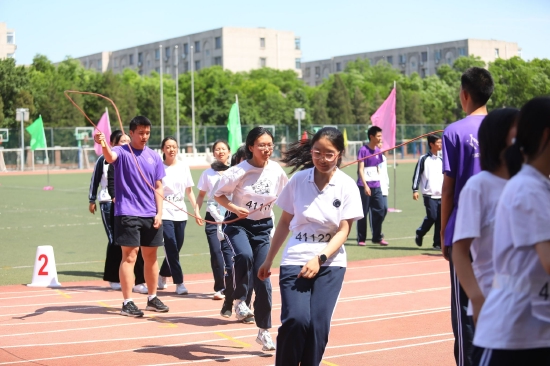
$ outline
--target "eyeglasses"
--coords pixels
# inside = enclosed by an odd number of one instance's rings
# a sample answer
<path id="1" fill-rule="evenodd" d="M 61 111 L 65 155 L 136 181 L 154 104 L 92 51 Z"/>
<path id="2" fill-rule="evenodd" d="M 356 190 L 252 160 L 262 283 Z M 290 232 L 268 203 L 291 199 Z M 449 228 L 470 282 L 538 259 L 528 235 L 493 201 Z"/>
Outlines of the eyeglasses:
<path id="1" fill-rule="evenodd" d="M 321 153 L 320 151 L 316 150 L 311 150 L 311 154 L 313 159 L 318 160 L 322 158 L 324 158 L 326 162 L 331 162 L 335 160 L 338 157 L 339 153 L 334 153 L 330 152 L 326 153 Z"/>
<path id="2" fill-rule="evenodd" d="M 275 145 L 273 144 L 263 144 L 259 145 L 256 145 L 257 148 L 262 151 L 269 150 L 273 150 Z"/>

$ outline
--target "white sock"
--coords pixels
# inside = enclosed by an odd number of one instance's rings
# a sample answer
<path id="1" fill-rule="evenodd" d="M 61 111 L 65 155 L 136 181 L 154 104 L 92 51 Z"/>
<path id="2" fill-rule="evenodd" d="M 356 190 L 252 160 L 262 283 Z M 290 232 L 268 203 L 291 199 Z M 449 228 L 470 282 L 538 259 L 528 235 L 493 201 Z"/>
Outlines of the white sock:
<path id="1" fill-rule="evenodd" d="M 132 299 L 125 299 L 123 303 L 125 305 L 127 305 L 127 303 L 133 301 Z"/>
<path id="2" fill-rule="evenodd" d="M 157 295 L 155 294 L 151 295 L 149 295 L 148 298 L 149 301 L 153 300 Z"/>

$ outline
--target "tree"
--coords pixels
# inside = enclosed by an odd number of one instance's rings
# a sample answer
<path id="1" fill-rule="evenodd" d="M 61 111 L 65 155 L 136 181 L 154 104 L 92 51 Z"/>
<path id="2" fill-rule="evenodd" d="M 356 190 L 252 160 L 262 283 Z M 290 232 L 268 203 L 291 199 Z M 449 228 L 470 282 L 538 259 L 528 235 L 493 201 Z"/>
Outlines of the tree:
<path id="1" fill-rule="evenodd" d="M 334 123 L 343 124 L 354 124 L 354 118 L 350 98 L 347 90 L 339 74 L 335 74 L 332 86 L 328 93 L 327 102 L 328 116 Z"/>
<path id="2" fill-rule="evenodd" d="M 355 118 L 355 123 L 360 124 L 366 125 L 370 124 L 370 116 L 368 112 L 369 107 L 367 102 L 359 87 L 356 87 L 354 93 L 354 97 L 352 101 L 352 105 L 353 111 Z"/>
<path id="3" fill-rule="evenodd" d="M 16 126 L 15 117 L 15 109 L 19 107 L 15 104 L 15 100 L 19 92 L 28 85 L 28 74 L 27 69 L 23 66 L 16 66 L 14 58 L 8 58 L 0 61 L 0 95 L 3 101 L 3 114 L 5 117 L 4 124 L 7 128 Z"/>
<path id="4" fill-rule="evenodd" d="M 0 96 L 0 126 L 3 126 L 4 117 L 3 108 L 4 106 L 3 101 L 1 95 Z"/>
<path id="5" fill-rule="evenodd" d="M 327 105 L 326 94 L 323 90 L 319 90 L 314 93 L 311 102 L 311 116 L 310 120 L 312 124 L 321 125 L 325 125 L 330 124 L 330 120 L 328 114 L 326 106 Z"/>

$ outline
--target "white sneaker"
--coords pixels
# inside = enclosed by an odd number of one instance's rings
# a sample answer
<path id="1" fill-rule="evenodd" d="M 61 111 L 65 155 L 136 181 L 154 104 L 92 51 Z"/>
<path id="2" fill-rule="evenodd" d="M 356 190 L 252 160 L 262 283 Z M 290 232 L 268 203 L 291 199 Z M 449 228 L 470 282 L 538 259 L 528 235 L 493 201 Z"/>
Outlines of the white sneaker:
<path id="1" fill-rule="evenodd" d="M 114 282 L 109 282 L 110 287 L 114 290 L 121 290 L 121 286 L 120 283 Z"/>
<path id="2" fill-rule="evenodd" d="M 217 291 L 213 296 L 213 300 L 222 300 L 226 297 L 225 296 L 222 291 Z"/>
<path id="3" fill-rule="evenodd" d="M 166 277 L 159 275 L 158 278 L 158 289 L 161 290 L 167 289 L 168 285 L 167 287 L 166 281 Z"/>
<path id="4" fill-rule="evenodd" d="M 176 287 L 176 293 L 179 295 L 187 295 L 188 293 L 188 291 L 184 284 L 183 283 L 181 284 L 177 284 Z"/>
<path id="5" fill-rule="evenodd" d="M 236 300 L 234 308 L 235 315 L 238 320 L 240 321 L 244 320 L 244 319 L 254 315 L 252 311 L 250 310 L 244 301 L 240 300 Z"/>
<path id="6" fill-rule="evenodd" d="M 148 294 L 148 289 L 145 283 L 136 285 L 132 288 L 132 292 L 136 293 L 147 294 Z"/>
<path id="7" fill-rule="evenodd" d="M 274 344 L 268 329 L 261 329 L 260 327 L 256 341 L 258 344 L 262 345 L 262 351 L 274 351 L 275 349 L 275 344 Z"/>

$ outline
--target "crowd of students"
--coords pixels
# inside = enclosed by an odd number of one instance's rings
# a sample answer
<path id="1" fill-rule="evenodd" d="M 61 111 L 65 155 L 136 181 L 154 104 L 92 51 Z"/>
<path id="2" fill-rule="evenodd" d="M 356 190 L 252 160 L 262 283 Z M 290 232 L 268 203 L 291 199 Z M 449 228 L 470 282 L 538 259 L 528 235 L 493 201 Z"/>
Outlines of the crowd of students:
<path id="1" fill-rule="evenodd" d="M 356 220 L 358 245 L 365 246 L 368 215 L 370 219 L 373 243 L 388 246 L 381 228 L 387 212 L 388 181 L 386 160 L 380 149 L 383 131 L 375 125 L 368 130 L 369 141 L 359 150 L 357 182 L 338 169 L 345 152 L 343 133 L 332 127 L 321 128 L 312 138 L 299 140 L 288 147 L 280 160 L 295 173 L 289 180 L 280 164 L 270 159 L 275 145 L 270 131 L 258 126 L 249 132 L 244 146 L 232 154 L 226 141 L 218 140 L 212 146 L 215 163 L 200 176 L 198 200 L 194 195 L 189 167 L 177 159 L 178 142 L 170 136 L 162 141 L 163 159 L 146 145 L 150 135 L 151 122 L 140 115 L 130 122 L 129 143 L 123 145 L 120 130 L 113 134 L 110 147 L 101 131 L 94 136 L 104 152 L 97 162 L 90 189 L 90 212 L 94 213 L 97 187 L 101 183 L 99 200 L 109 244 L 104 278 L 115 289 L 121 288 L 124 298 L 121 315 L 140 317 L 144 315 L 131 298 L 131 290 L 148 294 L 146 310 L 164 312 L 170 309 L 157 297 L 157 289 L 167 289 L 166 278 L 171 276 L 178 295 L 187 294 L 179 254 L 184 241 L 187 216 L 184 198 L 187 194 L 197 225 L 204 225 L 211 256 L 211 265 L 214 281 L 214 299 L 224 301 L 219 314 L 258 326 L 257 341 L 265 352 L 276 350 L 276 365 L 320 365 L 328 339 L 331 319 L 342 286 L 347 264 L 344 244 Z M 550 209 L 550 98 L 534 98 L 519 110 L 511 108 L 497 109 L 488 114 L 486 105 L 493 91 L 493 81 L 488 70 L 473 67 L 462 73 L 460 99 L 466 117 L 448 126 L 442 136 L 428 136 L 429 152 L 419 158 L 413 178 L 413 200 L 422 195 L 427 215 L 416 232 L 415 243 L 422 247 L 424 237 L 435 224 L 433 244 L 449 262 L 451 285 L 451 324 L 455 337 L 454 354 L 457 365 L 550 365 Z M 275 346 L 270 334 L 272 302 L 271 266 L 288 236 L 280 264 L 281 322 Z M 156 258 L 158 246 L 165 247 L 165 258 L 160 270 Z M 276 226 L 272 207 L 276 204 L 283 210 Z M 200 215 L 201 205 L 206 204 L 206 225 Z M 141 253 L 143 270 L 134 273 Z M 117 261 L 109 258 L 118 252 L 118 277 L 114 270 Z M 107 191 L 110 170 L 113 191 Z"/>

